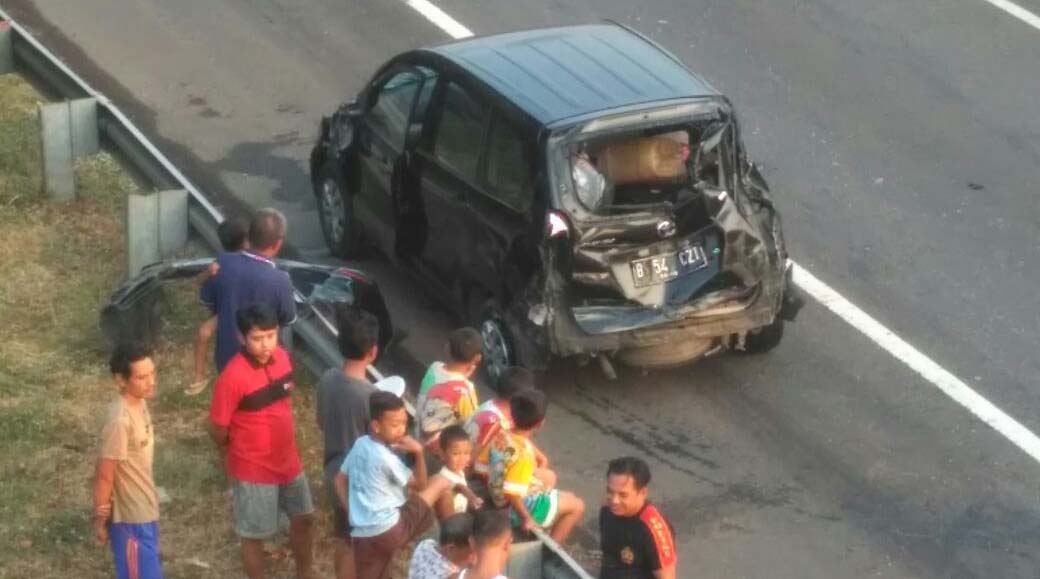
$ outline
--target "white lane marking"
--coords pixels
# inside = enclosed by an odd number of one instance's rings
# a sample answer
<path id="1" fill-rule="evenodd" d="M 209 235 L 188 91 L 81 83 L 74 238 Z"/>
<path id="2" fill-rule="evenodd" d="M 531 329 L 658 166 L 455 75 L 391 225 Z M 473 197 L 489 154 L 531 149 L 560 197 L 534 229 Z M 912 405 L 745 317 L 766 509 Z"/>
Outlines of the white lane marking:
<path id="1" fill-rule="evenodd" d="M 988 3 L 1002 10 L 1037 29 L 1040 30 L 1040 17 L 1015 3 L 1008 0 L 984 0 Z"/>
<path id="2" fill-rule="evenodd" d="M 1016 420 L 1002 411 L 954 375 L 891 331 L 799 265 L 793 263 L 793 281 L 801 288 L 839 317 L 844 320 L 897 359 L 901 361 L 984 422 L 1003 435 L 1022 450 L 1040 463 L 1040 438 Z"/>
<path id="3" fill-rule="evenodd" d="M 958 378 L 884 326 L 799 265 L 793 262 L 793 282 L 842 319 L 938 388 L 942 392 L 1000 433 L 1035 460 L 1040 463 L 1040 438 L 1016 420 L 1005 413 Z M 426 0 L 404 0 L 454 38 L 459 39 L 473 36 L 472 32 Z M 1005 0 L 985 0 L 1006 10 L 1003 4 L 1009 5 L 1026 15 L 1011 13 L 1040 29 L 1040 18 Z M 430 13 L 447 20 L 447 25 L 429 15 Z M 429 7 L 422 9 L 416 6 L 420 3 Z"/>
<path id="4" fill-rule="evenodd" d="M 427 0 L 405 0 L 403 1 L 417 11 L 445 32 L 454 39 L 460 39 L 474 36 L 473 32 L 433 4 Z"/>

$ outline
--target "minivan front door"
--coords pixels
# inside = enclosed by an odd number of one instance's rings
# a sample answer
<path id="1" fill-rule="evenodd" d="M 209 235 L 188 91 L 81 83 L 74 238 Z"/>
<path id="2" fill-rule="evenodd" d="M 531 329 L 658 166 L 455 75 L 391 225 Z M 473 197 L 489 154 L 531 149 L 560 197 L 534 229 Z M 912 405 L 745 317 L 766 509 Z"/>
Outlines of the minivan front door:
<path id="1" fill-rule="evenodd" d="M 358 155 L 360 178 L 356 208 L 362 225 L 385 254 L 392 256 L 395 242 L 395 221 L 394 200 L 395 188 L 400 186 L 405 168 L 403 153 L 414 106 L 427 77 L 414 67 L 402 67 L 389 70 L 371 90 L 358 138 Z"/>

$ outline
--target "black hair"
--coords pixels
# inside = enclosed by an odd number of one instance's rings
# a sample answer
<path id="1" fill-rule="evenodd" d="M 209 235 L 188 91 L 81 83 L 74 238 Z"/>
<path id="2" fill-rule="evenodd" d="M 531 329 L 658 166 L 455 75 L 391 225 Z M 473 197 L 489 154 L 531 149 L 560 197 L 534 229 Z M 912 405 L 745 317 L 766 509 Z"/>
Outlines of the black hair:
<path id="1" fill-rule="evenodd" d="M 217 226 L 217 235 L 224 251 L 229 252 L 239 251 L 244 247 L 249 230 L 249 225 L 245 220 L 235 217 L 228 217 Z"/>
<path id="2" fill-rule="evenodd" d="M 286 219 L 282 213 L 272 208 L 265 208 L 256 212 L 250 223 L 248 237 L 251 248 L 255 250 L 265 250 L 272 247 L 286 236 Z"/>
<path id="3" fill-rule="evenodd" d="M 130 367 L 133 363 L 143 359 L 153 357 L 153 349 L 141 342 L 123 342 L 116 345 L 111 355 L 109 362 L 109 366 L 110 370 L 113 375 L 119 375 L 125 378 L 129 378 L 130 372 Z"/>
<path id="4" fill-rule="evenodd" d="M 511 532 L 511 525 L 508 516 L 499 510 L 491 509 L 479 511 L 474 515 L 473 528 L 473 535 L 474 541 L 478 547 L 485 546 L 499 539 L 505 534 Z"/>
<path id="5" fill-rule="evenodd" d="M 467 363 L 471 361 L 478 355 L 482 353 L 482 342 L 481 337 L 478 331 L 469 327 L 454 330 L 449 337 L 449 355 L 453 362 L 460 363 Z"/>
<path id="6" fill-rule="evenodd" d="M 379 344 L 379 323 L 374 315 L 355 306 L 345 304 L 336 309 L 338 326 L 338 344 L 340 352 L 347 360 L 361 360 L 375 346 Z"/>
<path id="7" fill-rule="evenodd" d="M 454 424 L 442 430 L 439 437 L 439 444 L 440 448 L 443 452 L 447 452 L 451 444 L 462 440 L 469 441 L 469 437 L 462 425 Z"/>
<path id="8" fill-rule="evenodd" d="M 513 424 L 516 429 L 527 430 L 535 427 L 544 419 L 547 408 L 547 397 L 542 391 L 530 388 L 515 393 L 510 399 L 510 405 Z"/>
<path id="9" fill-rule="evenodd" d="M 646 487 L 649 483 L 651 479 L 651 472 L 646 462 L 642 459 L 630 456 L 626 456 L 611 460 L 608 465 L 607 476 L 618 475 L 627 475 L 631 477 L 636 489 L 640 490 Z"/>
<path id="10" fill-rule="evenodd" d="M 474 524 L 473 517 L 467 513 L 459 513 L 451 516 L 440 523 L 440 529 L 439 542 L 441 546 L 446 546 L 450 545 L 462 548 L 469 546 L 469 540 L 473 533 L 473 528 Z"/>
<path id="11" fill-rule="evenodd" d="M 384 413 L 400 410 L 405 408 L 404 401 L 399 397 L 390 392 L 378 391 L 371 394 L 369 401 L 369 407 L 371 420 L 377 421 L 382 419 Z"/>
<path id="12" fill-rule="evenodd" d="M 505 369 L 500 375 L 496 383 L 497 396 L 503 399 L 509 399 L 517 392 L 526 389 L 535 387 L 535 381 L 533 372 L 526 368 L 517 366 L 513 366 Z"/>
<path id="13" fill-rule="evenodd" d="M 239 310 L 236 314 L 236 323 L 240 332 L 244 337 L 252 329 L 271 330 L 279 327 L 279 321 L 278 314 L 272 306 L 264 303 L 253 303 Z"/>

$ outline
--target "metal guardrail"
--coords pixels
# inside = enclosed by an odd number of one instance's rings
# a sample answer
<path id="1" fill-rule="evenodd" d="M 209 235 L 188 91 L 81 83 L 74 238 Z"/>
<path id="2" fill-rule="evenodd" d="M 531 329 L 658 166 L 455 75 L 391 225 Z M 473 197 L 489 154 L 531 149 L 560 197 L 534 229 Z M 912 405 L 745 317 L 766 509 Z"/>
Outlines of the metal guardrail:
<path id="1" fill-rule="evenodd" d="M 0 8 L 0 24 L 10 27 L 14 68 L 27 71 L 53 91 L 66 99 L 92 98 L 96 100 L 98 131 L 156 190 L 183 189 L 188 192 L 190 225 L 214 251 L 221 251 L 221 246 L 216 232 L 218 224 L 225 218 L 221 212 L 132 122 L 121 110 L 104 95 L 92 87 Z M 336 328 L 316 311 L 316 321 L 300 317 L 293 326 L 294 334 L 300 338 L 324 368 L 341 366 L 344 360 L 335 345 L 323 337 L 319 323 L 336 335 Z M 556 562 L 546 576 L 557 577 L 561 579 L 591 579 L 590 575 L 558 544 L 543 532 L 536 532 L 535 536 L 543 544 L 542 565 L 545 570 L 547 561 Z M 376 367 L 369 367 L 369 374 L 377 381 L 384 377 Z M 414 416 L 414 408 L 409 404 L 409 410 Z"/>
<path id="2" fill-rule="evenodd" d="M 0 20 L 10 28 L 14 68 L 26 71 L 64 99 L 94 98 L 96 102 L 98 130 L 116 150 L 125 159 L 157 190 L 183 189 L 188 192 L 189 205 L 188 210 L 190 225 L 215 252 L 221 248 L 216 232 L 218 224 L 225 218 L 220 210 L 154 145 L 113 102 L 92 87 L 0 8 Z M 327 368 L 342 365 L 342 357 L 321 337 L 321 333 L 311 320 L 301 319 L 294 326 L 294 332 L 307 345 Z"/>

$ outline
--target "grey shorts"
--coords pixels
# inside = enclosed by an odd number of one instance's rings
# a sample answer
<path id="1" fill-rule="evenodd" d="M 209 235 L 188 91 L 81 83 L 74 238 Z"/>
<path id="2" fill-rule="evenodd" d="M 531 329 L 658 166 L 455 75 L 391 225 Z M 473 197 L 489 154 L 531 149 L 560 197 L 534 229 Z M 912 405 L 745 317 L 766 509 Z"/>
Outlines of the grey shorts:
<path id="1" fill-rule="evenodd" d="M 314 509 L 308 482 L 305 474 L 301 473 L 296 479 L 285 485 L 252 483 L 232 479 L 234 527 L 236 534 L 245 539 L 266 539 L 275 535 L 278 530 L 279 513 L 283 512 L 291 518 L 312 513 Z"/>

